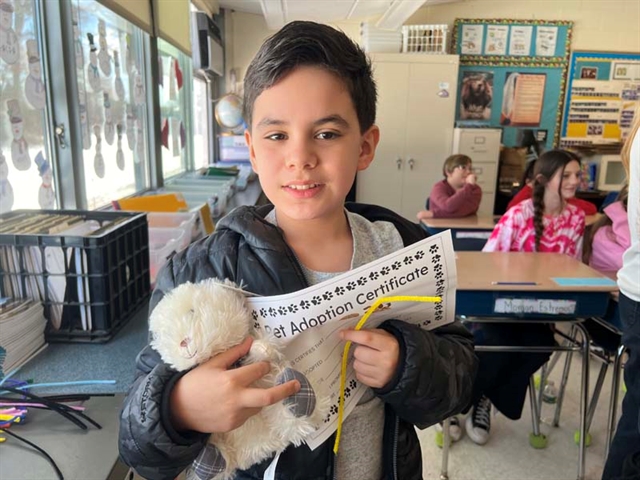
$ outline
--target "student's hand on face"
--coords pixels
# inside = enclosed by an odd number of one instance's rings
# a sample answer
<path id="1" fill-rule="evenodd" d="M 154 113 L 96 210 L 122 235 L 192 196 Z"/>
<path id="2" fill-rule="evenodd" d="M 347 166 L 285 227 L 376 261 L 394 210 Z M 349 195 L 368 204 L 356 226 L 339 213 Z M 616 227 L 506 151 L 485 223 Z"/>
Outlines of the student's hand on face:
<path id="1" fill-rule="evenodd" d="M 300 388 L 299 382 L 295 380 L 266 389 L 249 386 L 270 372 L 269 362 L 264 362 L 233 368 L 234 364 L 249 352 L 253 340 L 249 338 L 242 343 L 214 357 L 190 371 L 177 382 L 171 393 L 170 400 L 171 417 L 173 425 L 178 431 L 193 430 L 206 433 L 227 432 L 239 427 L 250 417 L 258 413 L 262 407 L 266 407 L 298 392 Z"/>
<path id="2" fill-rule="evenodd" d="M 355 359 L 354 364 L 357 379 L 362 383 L 373 388 L 381 388 L 386 386 L 394 376 L 399 360 L 399 345 L 397 339 L 390 333 L 381 329 L 361 330 L 357 331 L 349 329 L 341 331 L 341 338 L 346 341 L 350 341 L 355 344 L 354 355 Z"/>
<path id="3" fill-rule="evenodd" d="M 471 173 L 465 178 L 465 182 L 468 184 L 475 185 L 477 181 L 477 176 L 473 173 Z"/>

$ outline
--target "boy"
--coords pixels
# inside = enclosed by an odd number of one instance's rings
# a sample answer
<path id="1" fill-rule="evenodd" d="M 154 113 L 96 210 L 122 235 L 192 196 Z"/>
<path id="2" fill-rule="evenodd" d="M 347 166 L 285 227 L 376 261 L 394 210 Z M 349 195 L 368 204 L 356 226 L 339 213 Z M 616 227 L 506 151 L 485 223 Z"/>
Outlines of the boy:
<path id="1" fill-rule="evenodd" d="M 428 218 L 456 218 L 476 214 L 482 198 L 482 188 L 476 183 L 477 179 L 472 170 L 472 161 L 467 155 L 457 154 L 448 157 L 445 161 L 443 167 L 443 174 L 445 178 L 434 185 L 429 197 L 429 209 L 418 213 L 417 218 L 420 220 Z"/>
<path id="2" fill-rule="evenodd" d="M 215 233 L 174 256 L 158 277 L 150 309 L 173 287 L 187 281 L 197 282 L 209 277 L 228 278 L 261 296 L 290 293 L 364 264 L 418 240 L 424 235 L 418 226 L 381 207 L 343 203 L 357 172 L 366 168 L 373 159 L 380 132 L 374 124 L 376 92 L 369 63 L 361 49 L 338 30 L 311 22 L 292 22 L 264 43 L 246 72 L 244 96 L 246 135 L 253 167 L 272 206 L 238 208 L 218 223 Z M 345 422 L 339 455 L 333 456 L 333 437 L 312 452 L 306 445 L 286 449 L 278 460 L 275 479 L 422 479 L 421 452 L 414 425 L 422 429 L 462 410 L 469 400 L 477 364 L 470 334 L 457 322 L 428 333 L 415 326 L 391 320 L 373 330 L 343 332 L 343 339 L 355 343 L 355 369 L 360 382 L 371 387 Z M 183 375 L 167 368 L 149 346 L 138 357 L 138 376 L 128 396 L 121 416 L 120 451 L 123 460 L 148 479 L 172 479 L 192 462 L 203 447 L 210 432 L 232 430 L 264 406 L 275 403 L 297 391 L 299 384 L 294 381 L 266 390 L 252 389 L 249 385 L 269 370 L 262 364 L 228 369 L 251 348 L 248 340 Z M 270 459 L 237 474 L 237 479 L 262 479 Z"/>

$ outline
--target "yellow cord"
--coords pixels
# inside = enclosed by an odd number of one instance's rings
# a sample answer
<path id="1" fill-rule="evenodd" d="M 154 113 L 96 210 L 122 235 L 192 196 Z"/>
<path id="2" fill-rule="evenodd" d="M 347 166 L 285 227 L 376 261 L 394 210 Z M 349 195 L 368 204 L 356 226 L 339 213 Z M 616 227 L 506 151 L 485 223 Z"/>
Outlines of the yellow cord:
<path id="1" fill-rule="evenodd" d="M 380 305 L 384 303 L 405 302 L 419 302 L 438 303 L 442 301 L 442 297 L 418 296 L 394 296 L 379 298 L 371 305 L 355 327 L 356 331 L 360 330 L 366 322 L 372 313 L 374 313 Z M 339 403 L 338 414 L 338 424 L 334 446 L 334 454 L 338 453 L 342 427 L 344 410 L 344 396 L 346 381 L 348 355 L 349 349 L 351 345 L 352 341 L 347 341 L 344 347 L 341 370 Z"/>

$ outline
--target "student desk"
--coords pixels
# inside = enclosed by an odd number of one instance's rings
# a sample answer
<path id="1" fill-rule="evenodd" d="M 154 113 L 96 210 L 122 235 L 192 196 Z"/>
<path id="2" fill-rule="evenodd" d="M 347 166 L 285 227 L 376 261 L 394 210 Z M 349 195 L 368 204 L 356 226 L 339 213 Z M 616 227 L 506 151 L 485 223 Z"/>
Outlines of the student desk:
<path id="1" fill-rule="evenodd" d="M 456 297 L 456 314 L 474 322 L 570 322 L 583 333 L 581 345 L 525 347 L 505 346 L 477 346 L 478 351 L 583 351 L 580 411 L 580 436 L 578 466 L 578 480 L 584 478 L 585 458 L 585 449 L 589 364 L 589 335 L 581 324 L 583 318 L 603 316 L 606 311 L 611 291 L 616 289 L 615 285 L 590 285 L 588 279 L 602 279 L 606 277 L 575 259 L 566 255 L 549 253 L 487 252 L 457 252 L 456 259 L 458 285 Z M 448 428 L 444 428 L 445 436 L 443 455 L 443 465 L 441 478 L 447 478 L 448 446 Z M 530 391 L 534 413 L 533 431 L 535 435 L 539 435 L 537 405 L 534 392 Z M 577 284 L 562 286 L 552 280 L 559 277 L 578 279 Z M 526 308 L 528 313 L 521 313 Z M 585 285 L 578 285 L 582 281 Z"/>
<path id="2" fill-rule="evenodd" d="M 457 251 L 480 251 L 483 247 L 501 216 L 482 216 L 472 215 L 467 217 L 455 218 L 435 218 L 425 219 L 421 221 L 423 227 L 431 234 L 435 234 L 445 230 L 451 230 L 454 248 Z"/>
<path id="3" fill-rule="evenodd" d="M 431 234 L 436 234 L 445 230 L 451 230 L 454 248 L 457 251 L 481 251 L 501 217 L 500 215 L 488 216 L 482 216 L 472 215 L 467 217 L 455 218 L 433 218 L 421 220 L 421 223 L 424 229 Z M 585 216 L 585 223 L 588 228 L 604 214 L 596 213 L 597 214 Z"/>

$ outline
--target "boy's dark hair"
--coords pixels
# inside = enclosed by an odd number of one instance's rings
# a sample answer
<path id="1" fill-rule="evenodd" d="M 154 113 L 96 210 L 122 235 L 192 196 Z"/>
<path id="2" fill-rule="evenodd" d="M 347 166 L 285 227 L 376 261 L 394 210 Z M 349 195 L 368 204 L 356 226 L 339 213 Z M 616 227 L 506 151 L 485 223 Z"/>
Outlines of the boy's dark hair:
<path id="1" fill-rule="evenodd" d="M 534 213 L 533 222 L 535 230 L 535 243 L 536 251 L 538 251 L 544 228 L 543 219 L 545 205 L 543 199 L 547 183 L 551 180 L 558 170 L 563 174 L 566 167 L 570 162 L 575 161 L 581 164 L 581 157 L 575 153 L 568 150 L 558 149 L 554 149 L 544 152 L 536 161 L 533 174 L 534 180 L 532 197 L 534 208 Z M 562 183 L 558 187 L 558 195 L 561 195 L 561 191 Z"/>
<path id="2" fill-rule="evenodd" d="M 370 62 L 363 50 L 341 31 L 329 26 L 308 21 L 295 21 L 286 25 L 264 42 L 248 67 L 244 80 L 244 92 L 243 111 L 245 120 L 250 130 L 254 103 L 257 97 L 265 90 L 271 87 L 294 69 L 301 66 L 315 66 L 323 68 L 339 77 L 345 84 L 351 98 L 358 117 L 361 133 L 367 130 L 375 123 L 377 93 Z"/>

